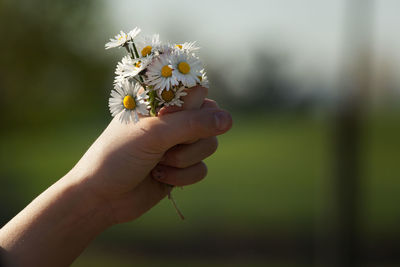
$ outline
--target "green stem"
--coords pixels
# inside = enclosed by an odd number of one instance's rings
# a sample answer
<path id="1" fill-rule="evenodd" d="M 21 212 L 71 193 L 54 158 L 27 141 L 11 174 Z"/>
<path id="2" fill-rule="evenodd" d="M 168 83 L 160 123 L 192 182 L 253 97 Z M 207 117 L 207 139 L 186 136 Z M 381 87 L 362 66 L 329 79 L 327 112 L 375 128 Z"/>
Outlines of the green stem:
<path id="1" fill-rule="evenodd" d="M 136 46 L 134 42 L 132 42 L 132 45 L 137 59 L 138 57 L 139 59 L 139 56 Z M 142 75 L 138 75 L 141 82 L 143 83 L 144 81 L 142 77 L 140 76 Z M 133 53 L 131 50 L 131 54 L 133 55 Z"/>
<path id="2" fill-rule="evenodd" d="M 130 54 L 132 59 L 135 59 L 135 55 L 134 55 L 132 50 L 129 45 L 130 44 L 125 44 L 123 47 L 127 50 L 128 54 Z"/>
<path id="3" fill-rule="evenodd" d="M 133 47 L 136 57 L 139 58 L 139 54 L 137 50 L 136 46 L 134 42 L 132 42 Z"/>
<path id="4" fill-rule="evenodd" d="M 151 108 L 150 113 L 151 116 L 157 116 L 157 114 L 156 110 L 158 102 L 156 99 L 156 93 L 154 90 L 150 90 L 148 96 L 149 94 L 149 100 Z M 132 42 L 132 46 L 135 54 L 137 59 L 138 57 L 139 59 L 139 54 L 135 44 L 136 43 Z M 142 82 L 140 83 L 144 83 L 144 81 L 141 75 L 138 75 L 139 79 Z"/>
<path id="5" fill-rule="evenodd" d="M 141 75 L 138 75 L 139 79 L 140 79 L 141 83 L 144 83 L 144 81 Z"/>
<path id="6" fill-rule="evenodd" d="M 156 98 L 156 91 L 154 90 L 150 90 L 148 94 L 149 96 L 149 100 L 151 108 L 150 111 L 150 115 L 153 116 L 157 116 L 157 114 L 156 107 L 157 109 L 158 102 Z"/>
<path id="7" fill-rule="evenodd" d="M 132 59 L 135 59 L 135 55 L 134 55 L 132 50 L 130 48 L 129 51 L 130 55 L 131 53 Z"/>
<path id="8" fill-rule="evenodd" d="M 184 220 L 185 218 L 182 213 L 179 209 L 173 197 L 172 196 L 171 192 L 169 192 L 168 195 L 168 199 L 170 199 L 176 211 L 181 219 Z M 170 186 L 172 187 L 171 189 L 171 191 L 174 186 Z"/>

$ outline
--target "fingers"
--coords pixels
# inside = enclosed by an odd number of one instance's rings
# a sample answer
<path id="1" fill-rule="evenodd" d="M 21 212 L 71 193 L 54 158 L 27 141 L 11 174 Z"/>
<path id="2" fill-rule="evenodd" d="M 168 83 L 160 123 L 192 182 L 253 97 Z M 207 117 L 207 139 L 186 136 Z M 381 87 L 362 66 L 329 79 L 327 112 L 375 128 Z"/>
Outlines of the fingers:
<path id="1" fill-rule="evenodd" d="M 183 110 L 183 107 L 173 106 L 167 106 L 169 107 L 164 107 L 159 111 L 158 116 L 162 116 L 169 113 L 172 113 Z M 214 100 L 206 98 L 205 98 L 201 106 L 201 108 L 219 108 L 218 104 Z"/>
<path id="2" fill-rule="evenodd" d="M 153 178 L 162 183 L 177 186 L 184 186 L 193 184 L 200 181 L 206 176 L 207 172 L 207 166 L 202 162 L 201 162 L 186 168 L 181 169 L 163 165 L 158 165 L 153 169 L 152 174 Z"/>
<path id="3" fill-rule="evenodd" d="M 177 106 L 166 106 L 162 108 L 161 108 L 158 113 L 158 116 L 162 116 L 169 113 L 172 113 L 183 110 L 183 109 L 182 105 L 181 107 Z"/>
<path id="4" fill-rule="evenodd" d="M 195 164 L 206 158 L 215 152 L 217 148 L 218 144 L 217 138 L 215 136 L 204 139 L 201 139 L 194 143 L 189 145 L 179 145 L 169 150 L 165 153 L 164 158 L 160 163 L 163 165 L 179 168 L 185 168 Z"/>
<path id="5" fill-rule="evenodd" d="M 158 152 L 164 152 L 175 145 L 203 138 L 206 138 L 224 133 L 230 129 L 232 125 L 232 120 L 231 116 L 228 112 L 218 109 L 212 108 L 210 109 L 188 110 L 184 110 L 180 112 L 170 113 L 160 117 L 153 117 L 145 118 L 138 122 L 139 126 L 145 133 L 143 136 L 145 144 L 149 144 L 148 148 L 152 148 L 151 151 Z"/>
<path id="6" fill-rule="evenodd" d="M 182 97 L 183 102 L 184 101 L 183 105 L 183 109 L 187 110 L 194 109 L 199 109 L 208 93 L 208 89 L 204 87 L 199 86 L 195 86 L 186 90 L 187 94 L 186 96 Z"/>
<path id="7" fill-rule="evenodd" d="M 183 106 L 180 107 L 176 106 L 170 106 L 161 108 L 159 112 L 158 111 L 158 116 L 161 116 L 170 113 L 176 112 L 182 110 L 198 109 L 202 106 L 204 98 L 207 96 L 208 90 L 207 88 L 198 86 L 197 86 L 187 89 L 186 88 L 187 95 L 181 98 L 184 102 Z"/>

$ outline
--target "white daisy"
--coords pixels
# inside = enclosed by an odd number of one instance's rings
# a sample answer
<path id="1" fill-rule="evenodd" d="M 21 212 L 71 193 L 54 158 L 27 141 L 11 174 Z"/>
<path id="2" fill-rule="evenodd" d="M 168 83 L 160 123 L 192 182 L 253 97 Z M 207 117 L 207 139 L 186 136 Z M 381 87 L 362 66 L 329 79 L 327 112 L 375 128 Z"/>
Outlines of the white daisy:
<path id="1" fill-rule="evenodd" d="M 152 55 L 157 53 L 158 52 L 161 45 L 158 34 L 155 34 L 151 36 L 146 36 L 138 40 L 136 44 L 138 50 L 139 56 L 144 57 Z"/>
<path id="2" fill-rule="evenodd" d="M 182 44 L 177 44 L 173 47 L 179 51 L 185 52 L 188 53 L 193 53 L 195 51 L 200 49 L 199 47 L 194 44 L 197 42 L 193 41 L 195 42 L 186 42 Z"/>
<path id="3" fill-rule="evenodd" d="M 135 123 L 139 120 L 138 113 L 145 115 L 149 114 L 145 100 L 147 96 L 145 92 L 139 95 L 137 95 L 141 87 L 138 83 L 133 83 L 126 80 L 123 83 L 115 85 L 114 90 L 111 91 L 111 96 L 109 100 L 109 105 L 110 111 L 113 117 L 120 114 L 119 118 L 121 122 L 129 123 L 131 120 Z"/>
<path id="4" fill-rule="evenodd" d="M 141 30 L 140 29 L 136 27 L 136 28 L 128 32 L 128 34 L 127 34 L 121 30 L 120 33 L 114 37 L 116 39 L 110 39 L 110 42 L 109 42 L 105 44 L 105 48 L 108 49 L 117 47 L 121 47 L 125 46 L 128 42 L 133 41 L 134 38 L 139 34 Z"/>
<path id="5" fill-rule="evenodd" d="M 125 69 L 129 66 L 133 64 L 133 61 L 131 57 L 127 55 L 128 56 L 124 56 L 120 62 L 118 62 L 115 72 L 116 76 L 114 80 L 114 84 L 120 83 L 126 79 L 126 73 Z"/>
<path id="6" fill-rule="evenodd" d="M 115 48 L 116 47 L 120 47 L 124 46 L 129 39 L 128 40 L 128 35 L 122 31 L 121 30 L 119 34 L 115 36 L 115 39 L 110 39 L 110 42 L 106 43 L 105 45 L 105 49 Z"/>
<path id="7" fill-rule="evenodd" d="M 177 80 L 187 87 L 191 87 L 195 85 L 200 82 L 199 76 L 201 76 L 202 64 L 198 58 L 190 54 L 182 52 L 176 52 L 171 55 L 172 67 L 174 70 L 174 76 L 176 76 Z"/>
<path id="8" fill-rule="evenodd" d="M 174 70 L 171 65 L 171 60 L 169 55 L 165 54 L 160 56 L 155 61 L 154 59 L 153 63 L 148 66 L 146 73 L 146 77 L 145 82 L 149 85 L 153 86 L 157 90 L 162 90 L 164 89 L 169 90 L 173 86 L 178 85 L 178 82 L 174 74 Z"/>
<path id="9" fill-rule="evenodd" d="M 124 80 L 128 78 L 133 78 L 146 68 L 152 61 L 152 59 L 147 57 L 143 58 L 132 59 L 130 56 L 126 56 L 122 58 L 122 60 L 117 65 L 115 73 L 116 75 L 114 82 L 115 83 L 119 83 Z"/>
<path id="10" fill-rule="evenodd" d="M 170 54 L 174 51 L 178 49 L 178 48 L 174 47 L 176 46 L 168 42 L 165 43 L 161 43 L 158 48 L 159 53 L 162 54 Z"/>
<path id="11" fill-rule="evenodd" d="M 159 105 L 162 106 L 171 106 L 175 105 L 181 107 L 184 102 L 179 98 L 188 94 L 185 91 L 185 87 L 181 86 L 183 87 L 177 88 L 172 88 L 169 90 L 163 89 L 165 90 L 158 90 L 157 93 L 157 100 L 159 101 Z"/>

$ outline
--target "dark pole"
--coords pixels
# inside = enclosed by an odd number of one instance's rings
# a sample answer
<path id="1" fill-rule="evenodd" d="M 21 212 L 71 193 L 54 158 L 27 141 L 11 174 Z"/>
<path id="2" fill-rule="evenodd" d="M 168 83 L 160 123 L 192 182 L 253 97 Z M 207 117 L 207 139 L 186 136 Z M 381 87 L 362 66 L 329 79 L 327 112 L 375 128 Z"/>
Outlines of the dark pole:
<path id="1" fill-rule="evenodd" d="M 319 263 L 325 266 L 353 267 L 358 265 L 362 262 L 359 231 L 360 223 L 359 219 L 360 201 L 360 194 L 361 170 L 362 122 L 364 110 L 367 103 L 370 89 L 371 63 L 371 49 L 372 37 L 371 33 L 372 19 L 372 0 L 348 0 L 346 5 L 344 42 L 343 51 L 343 65 L 341 74 L 340 95 L 338 104 L 334 116 L 334 127 L 332 139 L 333 151 L 333 160 L 331 188 L 331 201 L 329 214 L 326 218 L 324 238 L 318 245 L 324 248 L 317 248 Z"/>

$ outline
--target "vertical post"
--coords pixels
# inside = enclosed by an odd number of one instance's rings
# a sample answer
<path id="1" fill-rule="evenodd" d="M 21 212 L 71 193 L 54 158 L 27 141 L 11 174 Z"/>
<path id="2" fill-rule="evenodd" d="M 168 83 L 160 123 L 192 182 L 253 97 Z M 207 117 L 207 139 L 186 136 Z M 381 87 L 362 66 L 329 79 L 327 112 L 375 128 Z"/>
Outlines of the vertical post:
<path id="1" fill-rule="evenodd" d="M 359 265 L 361 260 L 359 228 L 360 224 L 359 217 L 360 204 L 361 160 L 362 120 L 370 89 L 371 62 L 370 64 L 372 38 L 371 34 L 372 18 L 372 0 L 348 0 L 346 5 L 344 42 L 343 53 L 343 64 L 341 78 L 339 103 L 334 114 L 334 127 L 332 139 L 333 151 L 332 178 L 330 192 L 330 208 L 325 227 L 322 242 L 318 244 L 317 252 L 322 254 L 317 255 L 320 264 L 324 266 L 353 267 Z"/>

